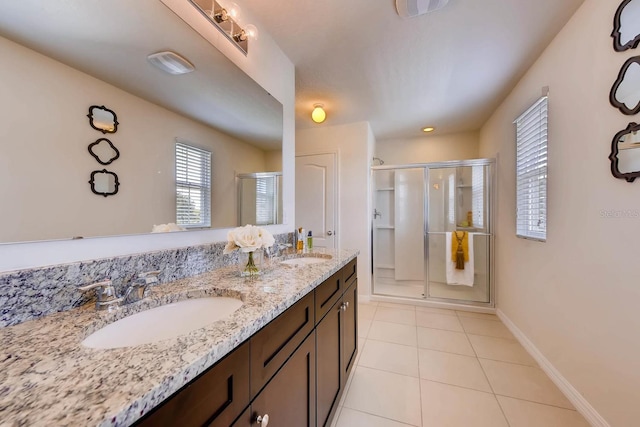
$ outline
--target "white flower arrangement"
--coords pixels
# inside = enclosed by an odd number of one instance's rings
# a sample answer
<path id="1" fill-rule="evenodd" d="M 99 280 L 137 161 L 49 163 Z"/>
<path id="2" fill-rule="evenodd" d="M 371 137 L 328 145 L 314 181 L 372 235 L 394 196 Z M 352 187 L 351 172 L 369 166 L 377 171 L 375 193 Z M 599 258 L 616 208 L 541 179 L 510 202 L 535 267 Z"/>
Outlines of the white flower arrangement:
<path id="1" fill-rule="evenodd" d="M 233 229 L 228 232 L 228 242 L 223 253 L 228 254 L 238 249 L 242 252 L 252 252 L 258 249 L 271 247 L 275 242 L 273 235 L 268 231 L 262 228 L 252 225 L 246 225 L 246 226 Z"/>

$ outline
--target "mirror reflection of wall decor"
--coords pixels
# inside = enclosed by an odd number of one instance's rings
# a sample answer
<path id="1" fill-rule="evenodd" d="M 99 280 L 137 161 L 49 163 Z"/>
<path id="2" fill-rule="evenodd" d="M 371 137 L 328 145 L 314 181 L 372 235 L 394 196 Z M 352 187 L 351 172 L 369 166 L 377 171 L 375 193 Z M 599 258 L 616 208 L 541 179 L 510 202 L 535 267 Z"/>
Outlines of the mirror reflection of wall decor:
<path id="1" fill-rule="evenodd" d="M 88 151 L 100 164 L 105 165 L 109 165 L 114 161 L 119 158 L 120 154 L 118 150 L 109 139 L 104 138 L 100 138 L 88 146 Z"/>
<path id="2" fill-rule="evenodd" d="M 640 55 L 629 59 L 625 62 L 610 92 L 610 101 L 613 106 L 619 109 L 623 114 L 630 115 L 637 114 L 640 110 Z"/>
<path id="3" fill-rule="evenodd" d="M 91 178 L 89 182 L 90 183 L 92 192 L 98 195 L 101 195 L 105 197 L 116 194 L 120 185 L 118 177 L 115 173 L 102 169 L 104 170 L 96 170 L 91 173 Z"/>
<path id="4" fill-rule="evenodd" d="M 611 35 L 614 40 L 613 44 L 616 51 L 621 52 L 630 49 L 636 48 L 640 42 L 640 0 L 624 0 L 618 8 L 614 17 L 614 29 Z"/>
<path id="5" fill-rule="evenodd" d="M 104 134 L 117 132 L 118 121 L 115 112 L 103 106 L 98 106 L 94 105 L 89 108 L 89 114 L 86 116 L 89 117 L 91 127 L 103 133 Z"/>
<path id="6" fill-rule="evenodd" d="M 611 172 L 615 178 L 624 179 L 628 182 L 633 182 L 636 178 L 640 177 L 640 125 L 632 122 L 623 130 L 617 133 L 612 141 L 611 153 L 609 157 L 611 161 Z"/>

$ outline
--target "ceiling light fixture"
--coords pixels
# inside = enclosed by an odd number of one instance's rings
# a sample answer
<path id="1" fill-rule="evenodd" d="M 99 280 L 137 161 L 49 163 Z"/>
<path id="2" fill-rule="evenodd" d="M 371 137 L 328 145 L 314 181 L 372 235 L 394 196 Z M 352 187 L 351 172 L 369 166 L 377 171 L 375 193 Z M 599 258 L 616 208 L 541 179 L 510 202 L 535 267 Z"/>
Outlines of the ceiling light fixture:
<path id="1" fill-rule="evenodd" d="M 239 23 L 241 11 L 239 6 L 235 3 L 224 3 L 228 5 L 223 7 L 217 0 L 189 0 L 190 3 L 211 23 L 221 32 L 239 49 L 247 56 L 249 39 L 253 40 L 257 40 L 258 36 L 258 30 L 254 25 L 248 24 L 243 26 Z"/>
<path id="2" fill-rule="evenodd" d="M 167 73 L 174 75 L 186 74 L 195 70 L 195 68 L 193 64 L 185 58 L 175 52 L 169 51 L 162 51 L 150 55 L 146 58 L 153 66 Z"/>
<path id="3" fill-rule="evenodd" d="M 426 133 L 433 132 L 435 129 L 435 127 L 429 126 L 427 127 L 422 128 L 422 131 Z"/>
<path id="4" fill-rule="evenodd" d="M 321 123 L 325 121 L 326 117 L 326 113 L 323 107 L 323 104 L 317 103 L 318 104 L 314 104 L 314 108 L 311 114 L 311 116 L 312 120 L 316 123 Z"/>
<path id="5" fill-rule="evenodd" d="M 408 18 L 413 17 L 437 10 L 446 6 L 449 0 L 396 0 L 396 8 L 399 15 L 404 18 Z"/>

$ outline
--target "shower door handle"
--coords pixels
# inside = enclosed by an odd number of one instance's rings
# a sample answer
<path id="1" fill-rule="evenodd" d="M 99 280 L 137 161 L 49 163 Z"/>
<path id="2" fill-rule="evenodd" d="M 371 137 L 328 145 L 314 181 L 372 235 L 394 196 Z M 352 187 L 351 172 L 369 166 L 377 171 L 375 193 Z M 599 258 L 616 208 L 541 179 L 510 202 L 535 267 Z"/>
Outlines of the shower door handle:
<path id="1" fill-rule="evenodd" d="M 327 231 L 327 235 L 330 236 L 331 236 L 335 233 L 332 231 Z"/>

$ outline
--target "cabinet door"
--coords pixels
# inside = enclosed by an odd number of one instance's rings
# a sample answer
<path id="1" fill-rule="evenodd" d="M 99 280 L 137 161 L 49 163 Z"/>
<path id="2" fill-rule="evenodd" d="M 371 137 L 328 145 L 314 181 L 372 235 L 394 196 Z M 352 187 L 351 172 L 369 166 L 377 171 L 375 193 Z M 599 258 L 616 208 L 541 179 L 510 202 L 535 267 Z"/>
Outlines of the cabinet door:
<path id="1" fill-rule="evenodd" d="M 277 427 L 311 427 L 316 425 L 316 369 L 315 332 L 312 332 L 305 340 L 281 369 L 271 380 L 254 400 L 251 407 L 251 423 L 259 416 L 269 415 L 269 425 Z M 243 427 L 246 421 L 238 420 Z"/>
<path id="2" fill-rule="evenodd" d="M 341 376 L 341 360 L 342 354 L 341 331 L 344 313 L 342 309 L 342 301 L 338 300 L 336 304 L 332 306 L 328 313 L 316 327 L 317 377 L 317 426 L 322 427 L 330 425 L 330 421 L 339 401 L 343 382 Z"/>
<path id="3" fill-rule="evenodd" d="M 314 295 L 312 291 L 259 331 L 250 339 L 251 343 L 251 397 L 256 396 L 262 388 L 278 370 L 305 338 L 314 329 Z"/>
<path id="4" fill-rule="evenodd" d="M 343 303 L 344 311 L 343 315 L 342 336 L 342 384 L 346 383 L 347 379 L 356 359 L 358 342 L 357 331 L 357 312 L 358 308 L 357 301 L 357 280 L 356 279 L 343 296 Z"/>

